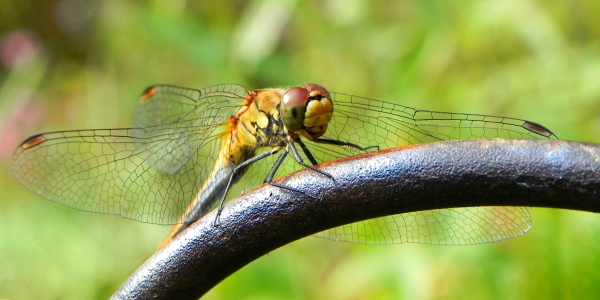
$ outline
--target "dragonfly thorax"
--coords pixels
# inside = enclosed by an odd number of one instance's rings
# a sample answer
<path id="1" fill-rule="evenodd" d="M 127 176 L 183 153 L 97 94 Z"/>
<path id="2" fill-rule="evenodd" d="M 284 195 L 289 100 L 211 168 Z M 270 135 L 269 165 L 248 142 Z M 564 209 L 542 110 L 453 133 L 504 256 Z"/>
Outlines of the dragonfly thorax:
<path id="1" fill-rule="evenodd" d="M 286 144 L 286 137 L 287 133 L 280 116 L 280 112 L 281 98 L 284 92 L 281 90 L 271 89 L 273 90 L 265 90 L 257 91 L 252 102 L 245 108 L 236 121 L 236 134 L 237 138 L 241 144 L 249 146 L 264 147 L 271 147 L 282 146 Z"/>

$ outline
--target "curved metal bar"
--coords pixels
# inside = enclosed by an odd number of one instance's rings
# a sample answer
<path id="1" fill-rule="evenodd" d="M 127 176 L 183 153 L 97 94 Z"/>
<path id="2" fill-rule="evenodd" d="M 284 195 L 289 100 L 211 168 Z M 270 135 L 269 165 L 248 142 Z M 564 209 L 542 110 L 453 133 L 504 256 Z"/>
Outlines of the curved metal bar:
<path id="1" fill-rule="evenodd" d="M 261 186 L 227 203 L 217 226 L 213 225 L 214 211 L 195 223 L 166 247 L 154 255 L 133 274 L 114 295 L 112 299 L 197 299 L 232 273 L 261 256 L 290 242 L 326 229 L 369 218 L 414 211 L 469 206 L 532 206 L 600 212 L 600 145 L 560 141 L 532 140 L 505 140 L 495 139 L 431 143 L 376 152 L 318 165 L 322 170 L 332 175 L 336 182 L 311 170 L 303 170 L 279 179 L 276 183 L 307 192 L 300 194 L 268 185 Z"/>

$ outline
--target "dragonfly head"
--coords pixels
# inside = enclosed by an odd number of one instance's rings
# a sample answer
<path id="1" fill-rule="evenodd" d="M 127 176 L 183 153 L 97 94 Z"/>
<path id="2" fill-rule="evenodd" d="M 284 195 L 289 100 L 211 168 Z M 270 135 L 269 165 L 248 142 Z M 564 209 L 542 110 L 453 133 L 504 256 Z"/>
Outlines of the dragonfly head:
<path id="1" fill-rule="evenodd" d="M 287 130 L 291 132 L 296 132 L 311 140 L 315 139 L 323 135 L 326 131 L 328 122 L 332 119 L 333 105 L 329 92 L 322 86 L 315 84 L 308 84 L 303 87 L 293 87 L 286 91 L 282 98 L 281 115 L 282 121 Z"/>

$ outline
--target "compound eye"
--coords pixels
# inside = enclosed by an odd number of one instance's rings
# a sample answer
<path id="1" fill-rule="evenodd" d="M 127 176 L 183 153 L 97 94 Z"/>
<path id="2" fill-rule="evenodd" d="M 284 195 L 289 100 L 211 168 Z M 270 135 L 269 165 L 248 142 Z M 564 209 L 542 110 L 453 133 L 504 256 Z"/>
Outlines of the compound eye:
<path id="1" fill-rule="evenodd" d="M 311 98 L 324 97 L 329 97 L 329 92 L 324 87 L 317 84 L 308 84 L 304 86 L 309 92 L 309 94 Z"/>
<path id="2" fill-rule="evenodd" d="M 286 91 L 286 92 L 283 96 L 283 105 L 289 107 L 299 105 L 306 105 L 306 104 L 308 100 L 309 92 L 306 88 L 298 87 L 294 87 Z"/>
<path id="3" fill-rule="evenodd" d="M 282 99 L 281 115 L 283 124 L 284 124 L 288 131 L 295 132 L 303 128 L 304 116 L 306 109 L 306 105 L 309 99 L 309 90 L 306 88 L 298 87 L 294 87 L 285 92 Z"/>

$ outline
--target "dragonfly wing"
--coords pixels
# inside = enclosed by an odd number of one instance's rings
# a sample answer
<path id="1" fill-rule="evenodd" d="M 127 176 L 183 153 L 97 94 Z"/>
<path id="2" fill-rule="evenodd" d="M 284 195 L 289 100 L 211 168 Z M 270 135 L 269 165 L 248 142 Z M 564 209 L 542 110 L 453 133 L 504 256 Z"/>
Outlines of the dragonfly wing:
<path id="1" fill-rule="evenodd" d="M 247 89 L 240 85 L 232 84 L 211 86 L 203 89 L 190 89 L 173 86 L 163 85 L 150 87 L 141 95 L 134 112 L 133 128 L 143 128 L 147 130 L 135 132 L 142 134 L 138 138 L 144 138 L 145 144 L 138 144 L 140 152 L 144 153 L 144 158 L 155 168 L 167 174 L 174 175 L 207 140 L 207 135 L 213 134 L 216 129 L 224 123 L 248 95 Z M 146 143 L 149 139 L 153 143 Z M 152 146 L 152 150 L 147 148 Z"/>
<path id="2" fill-rule="evenodd" d="M 29 189 L 49 200 L 82 210 L 119 215 L 140 221 L 161 224 L 173 224 L 194 196 L 194 191 L 199 186 L 195 181 L 203 171 L 200 167 L 199 157 L 194 157 L 174 175 L 168 175 L 148 165 L 145 160 L 147 149 L 140 152 L 138 144 L 144 142 L 137 129 L 113 129 L 49 133 L 30 138 L 16 151 L 13 161 L 13 172 L 17 180 Z"/>
<path id="3" fill-rule="evenodd" d="M 49 200 L 82 210 L 118 215 L 144 222 L 159 224 L 175 224 L 204 182 L 213 168 L 220 147 L 219 128 L 243 103 L 244 92 L 228 92 L 236 88 L 228 85 L 215 88 L 211 93 L 172 87 L 155 87 L 156 91 L 146 99 L 150 105 L 136 110 L 146 113 L 144 117 L 137 117 L 135 123 L 141 128 L 72 131 L 48 133 L 29 138 L 17 150 L 13 158 L 13 172 L 18 181 L 31 190 Z M 179 111 L 160 114 L 161 107 L 167 109 L 170 100 Z"/>
<path id="4" fill-rule="evenodd" d="M 496 138 L 529 139 L 543 138 L 558 139 L 551 131 L 539 124 L 521 119 L 483 115 L 429 111 L 416 109 L 383 101 L 338 93 L 331 93 L 334 100 L 334 116 L 327 131 L 327 137 L 344 141 L 349 141 L 362 146 L 378 145 L 380 149 L 431 142 L 455 140 Z"/>
<path id="5" fill-rule="evenodd" d="M 532 227 L 531 219 L 527 209 L 523 207 L 495 207 L 476 207 L 421 211 L 376 218 L 358 222 L 327 230 L 317 234 L 315 236 L 335 240 L 360 243 L 375 244 L 415 243 L 451 245 L 467 245 L 494 242 L 523 235 Z"/>
<path id="6" fill-rule="evenodd" d="M 451 113 L 420 110 L 387 102 L 338 93 L 331 93 L 334 101 L 334 113 L 324 138 L 353 143 L 361 147 L 377 146 L 365 151 L 371 151 L 429 142 L 486 138 L 535 138 L 558 139 L 551 131 L 539 124 L 519 119 L 471 114 Z M 316 236 L 337 240 L 365 243 L 400 243 L 409 242 L 458 245 L 490 242 L 522 235 L 530 228 L 531 222 L 527 209 L 522 207 L 471 207 L 417 212 L 390 216 L 363 221 L 343 226 L 320 233 Z M 307 146 L 320 163 L 360 153 L 356 148 L 319 144 L 307 142 Z"/>

